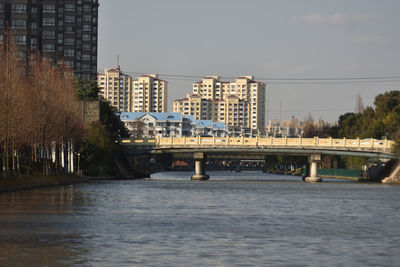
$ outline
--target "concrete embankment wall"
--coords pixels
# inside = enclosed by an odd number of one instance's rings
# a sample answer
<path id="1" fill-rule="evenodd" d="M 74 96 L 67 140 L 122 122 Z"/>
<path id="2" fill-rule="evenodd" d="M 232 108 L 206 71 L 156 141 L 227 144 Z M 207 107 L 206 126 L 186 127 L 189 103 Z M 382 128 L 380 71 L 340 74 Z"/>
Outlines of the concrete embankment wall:
<path id="1" fill-rule="evenodd" d="M 398 161 L 397 161 L 392 171 L 390 176 L 387 177 L 382 180 L 382 183 L 400 183 L 400 162 Z"/>

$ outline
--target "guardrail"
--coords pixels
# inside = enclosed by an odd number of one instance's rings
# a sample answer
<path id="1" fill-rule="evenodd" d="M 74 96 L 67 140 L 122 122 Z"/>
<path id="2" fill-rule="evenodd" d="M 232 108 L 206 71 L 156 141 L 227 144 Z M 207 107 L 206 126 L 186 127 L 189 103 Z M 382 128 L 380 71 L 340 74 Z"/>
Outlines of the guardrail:
<path id="1" fill-rule="evenodd" d="M 281 138 L 267 137 L 269 138 L 257 137 L 198 137 L 159 137 L 152 139 L 121 139 L 122 144 L 131 145 L 147 145 L 154 146 L 158 148 L 225 148 L 229 147 L 240 148 L 261 148 L 276 147 L 299 148 L 330 149 L 346 149 L 385 152 L 390 153 L 394 142 L 386 139 L 385 140 L 367 139 L 346 139 L 320 138 L 316 137 L 312 138 L 287 138 L 285 137 Z"/>

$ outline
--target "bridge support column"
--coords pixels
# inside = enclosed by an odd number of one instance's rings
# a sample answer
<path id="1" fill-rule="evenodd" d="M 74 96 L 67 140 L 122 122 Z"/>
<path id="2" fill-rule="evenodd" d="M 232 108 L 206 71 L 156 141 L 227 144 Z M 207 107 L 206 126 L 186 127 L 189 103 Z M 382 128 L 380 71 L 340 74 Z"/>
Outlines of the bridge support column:
<path id="1" fill-rule="evenodd" d="M 321 159 L 321 154 L 313 154 L 309 156 L 310 169 L 309 174 L 310 176 L 305 178 L 305 181 L 308 182 L 322 182 L 322 180 L 321 178 L 317 176 L 318 165 L 318 161 L 322 160 Z"/>
<path id="2" fill-rule="evenodd" d="M 205 172 L 205 165 L 206 155 L 205 157 L 204 153 L 194 153 L 195 165 L 195 174 L 190 178 L 193 180 L 207 180 L 209 179 L 209 175 L 206 175 Z"/>

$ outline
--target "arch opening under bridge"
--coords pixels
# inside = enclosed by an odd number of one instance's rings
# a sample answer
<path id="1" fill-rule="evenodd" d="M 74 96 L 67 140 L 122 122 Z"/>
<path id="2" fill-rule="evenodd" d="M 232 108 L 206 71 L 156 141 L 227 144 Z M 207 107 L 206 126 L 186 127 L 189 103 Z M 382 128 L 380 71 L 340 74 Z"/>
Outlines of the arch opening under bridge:
<path id="1" fill-rule="evenodd" d="M 301 138 L 247 137 L 161 137 L 150 139 L 121 139 L 121 143 L 126 146 L 130 146 L 138 151 L 147 150 L 149 153 L 154 155 L 166 153 L 177 154 L 186 154 L 192 157 L 195 161 L 195 173 L 192 177 L 193 180 L 206 180 L 210 177 L 206 174 L 205 165 L 206 157 L 219 158 L 250 159 L 260 159 L 268 155 L 282 155 L 307 156 L 309 164 L 309 175 L 305 180 L 311 182 L 317 182 L 322 180 L 317 174 L 318 166 L 318 162 L 321 161 L 321 155 L 340 155 L 355 156 L 384 159 L 396 159 L 397 157 L 392 153 L 392 149 L 394 142 L 389 140 L 363 139 L 349 139 L 317 138 Z"/>

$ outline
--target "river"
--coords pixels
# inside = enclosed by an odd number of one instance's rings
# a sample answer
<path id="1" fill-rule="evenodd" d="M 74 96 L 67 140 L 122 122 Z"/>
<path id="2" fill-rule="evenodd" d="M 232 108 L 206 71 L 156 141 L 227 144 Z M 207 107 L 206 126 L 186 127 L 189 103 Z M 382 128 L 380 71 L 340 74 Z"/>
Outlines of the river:
<path id="1" fill-rule="evenodd" d="M 323 183 L 311 184 L 302 182 L 300 177 L 265 174 L 258 172 L 209 172 L 211 179 L 205 182 L 190 181 L 191 172 L 168 172 L 155 174 L 148 180 L 100 181 L 68 186 L 39 189 L 0 195 L 0 266 L 207 266 L 400 266 L 400 186 L 334 181 L 325 179 Z"/>

